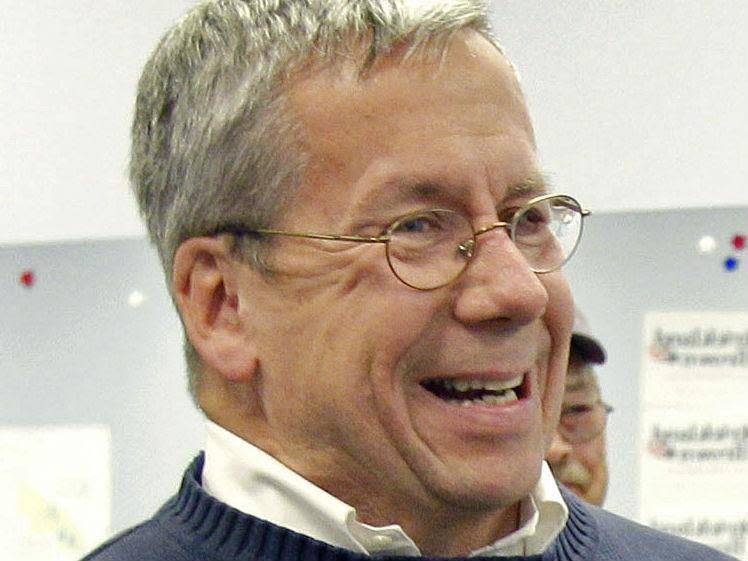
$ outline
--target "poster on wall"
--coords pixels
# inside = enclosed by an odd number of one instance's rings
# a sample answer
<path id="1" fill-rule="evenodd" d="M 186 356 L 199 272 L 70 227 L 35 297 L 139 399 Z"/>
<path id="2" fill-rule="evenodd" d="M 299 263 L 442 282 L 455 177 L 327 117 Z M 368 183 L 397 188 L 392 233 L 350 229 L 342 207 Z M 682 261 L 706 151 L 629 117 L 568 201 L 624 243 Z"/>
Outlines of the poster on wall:
<path id="1" fill-rule="evenodd" d="M 640 383 L 641 395 L 641 430 L 640 447 L 641 469 L 641 521 L 647 525 L 709 545 L 744 560 L 748 560 L 748 313 L 674 313 L 647 313 L 644 325 L 644 352 Z"/>
<path id="2" fill-rule="evenodd" d="M 0 503 L 0 552 L 3 559 L 22 559 L 26 561 L 56 561 L 77 560 L 109 535 L 111 503 L 110 432 L 108 427 L 90 426 L 0 427 L 0 487 L 3 499 Z"/>

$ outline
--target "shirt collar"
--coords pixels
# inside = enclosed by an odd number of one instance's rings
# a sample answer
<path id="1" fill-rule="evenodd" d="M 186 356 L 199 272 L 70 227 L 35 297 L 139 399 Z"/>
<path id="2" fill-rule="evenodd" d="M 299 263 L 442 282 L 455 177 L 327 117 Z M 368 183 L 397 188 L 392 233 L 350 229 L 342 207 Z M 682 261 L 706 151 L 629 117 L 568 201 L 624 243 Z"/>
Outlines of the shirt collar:
<path id="1" fill-rule="evenodd" d="M 475 551 L 472 555 L 490 556 L 531 555 L 543 553 L 563 529 L 569 517 L 569 511 L 556 482 L 547 463 L 543 462 L 539 481 L 528 497 L 521 505 L 519 528 L 514 532 L 479 550 Z"/>
<path id="2" fill-rule="evenodd" d="M 208 420 L 205 462 L 202 477 L 203 486 L 207 492 L 223 502 L 241 511 L 329 544 L 369 555 L 388 555 L 421 556 L 418 547 L 399 525 L 376 527 L 358 522 L 354 508 L 305 479 L 263 451 L 216 424 Z M 548 466 L 544 462 L 540 480 L 527 499 L 522 500 L 519 529 L 489 545 L 473 552 L 471 556 L 500 556 L 537 554 L 545 550 L 563 528 L 568 518 L 568 510 Z"/>

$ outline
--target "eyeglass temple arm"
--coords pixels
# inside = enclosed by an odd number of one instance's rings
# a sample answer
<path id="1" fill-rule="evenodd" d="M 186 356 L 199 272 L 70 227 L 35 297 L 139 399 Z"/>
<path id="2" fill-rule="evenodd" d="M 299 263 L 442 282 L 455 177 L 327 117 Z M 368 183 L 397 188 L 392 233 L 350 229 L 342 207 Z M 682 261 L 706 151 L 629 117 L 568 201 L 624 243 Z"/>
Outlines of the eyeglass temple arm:
<path id="1" fill-rule="evenodd" d="M 326 240 L 339 241 L 345 241 L 365 243 L 385 243 L 389 241 L 390 237 L 386 235 L 375 237 L 370 237 L 354 236 L 296 232 L 290 232 L 278 230 L 266 229 L 250 229 L 239 226 L 229 226 L 221 229 L 223 232 L 241 235 L 249 234 L 270 235 L 274 235 L 288 237 L 305 238 Z"/>

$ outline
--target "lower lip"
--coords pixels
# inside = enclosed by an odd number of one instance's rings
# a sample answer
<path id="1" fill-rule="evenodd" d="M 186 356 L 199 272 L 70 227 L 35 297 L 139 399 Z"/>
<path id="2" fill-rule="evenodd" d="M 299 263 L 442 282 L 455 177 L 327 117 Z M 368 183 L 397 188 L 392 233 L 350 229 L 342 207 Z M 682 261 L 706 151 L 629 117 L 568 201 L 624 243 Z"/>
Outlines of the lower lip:
<path id="1" fill-rule="evenodd" d="M 478 435 L 484 433 L 494 436 L 503 434 L 514 435 L 527 431 L 532 426 L 535 410 L 535 394 L 531 375 L 526 373 L 520 392 L 524 396 L 517 400 L 498 405 L 483 405 L 475 403 L 469 406 L 464 406 L 459 402 L 450 402 L 442 399 L 422 388 L 427 397 L 430 406 L 435 408 L 438 415 L 442 417 L 452 429 L 465 434 Z"/>

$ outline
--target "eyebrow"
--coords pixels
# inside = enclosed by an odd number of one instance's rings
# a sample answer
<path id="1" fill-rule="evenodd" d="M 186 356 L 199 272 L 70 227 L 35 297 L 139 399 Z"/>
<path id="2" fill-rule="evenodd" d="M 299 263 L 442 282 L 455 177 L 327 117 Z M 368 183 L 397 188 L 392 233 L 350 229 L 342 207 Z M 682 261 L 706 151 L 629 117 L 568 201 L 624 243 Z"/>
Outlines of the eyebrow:
<path id="1" fill-rule="evenodd" d="M 548 194 L 551 183 L 550 176 L 542 172 L 538 172 L 517 183 L 510 185 L 507 190 L 506 198 L 522 197 L 527 198 L 532 198 L 543 195 Z"/>
<path id="2" fill-rule="evenodd" d="M 464 200 L 459 194 L 470 192 L 466 187 L 456 193 L 450 191 L 446 189 L 449 184 L 431 180 L 424 180 L 405 178 L 395 178 L 385 182 L 362 198 L 355 206 L 360 211 L 378 210 L 389 203 L 403 203 L 421 201 L 436 202 L 440 200 Z M 532 198 L 549 193 L 550 176 L 538 171 L 525 179 L 509 185 L 502 199 Z"/>
<path id="3" fill-rule="evenodd" d="M 446 199 L 451 202 L 457 199 L 455 195 L 450 196 L 444 184 L 434 181 L 398 177 L 387 181 L 379 185 L 374 189 L 368 192 L 349 209 L 349 217 L 372 218 L 379 214 L 391 211 L 393 206 L 427 202 L 426 204 L 435 205 L 439 204 Z"/>

